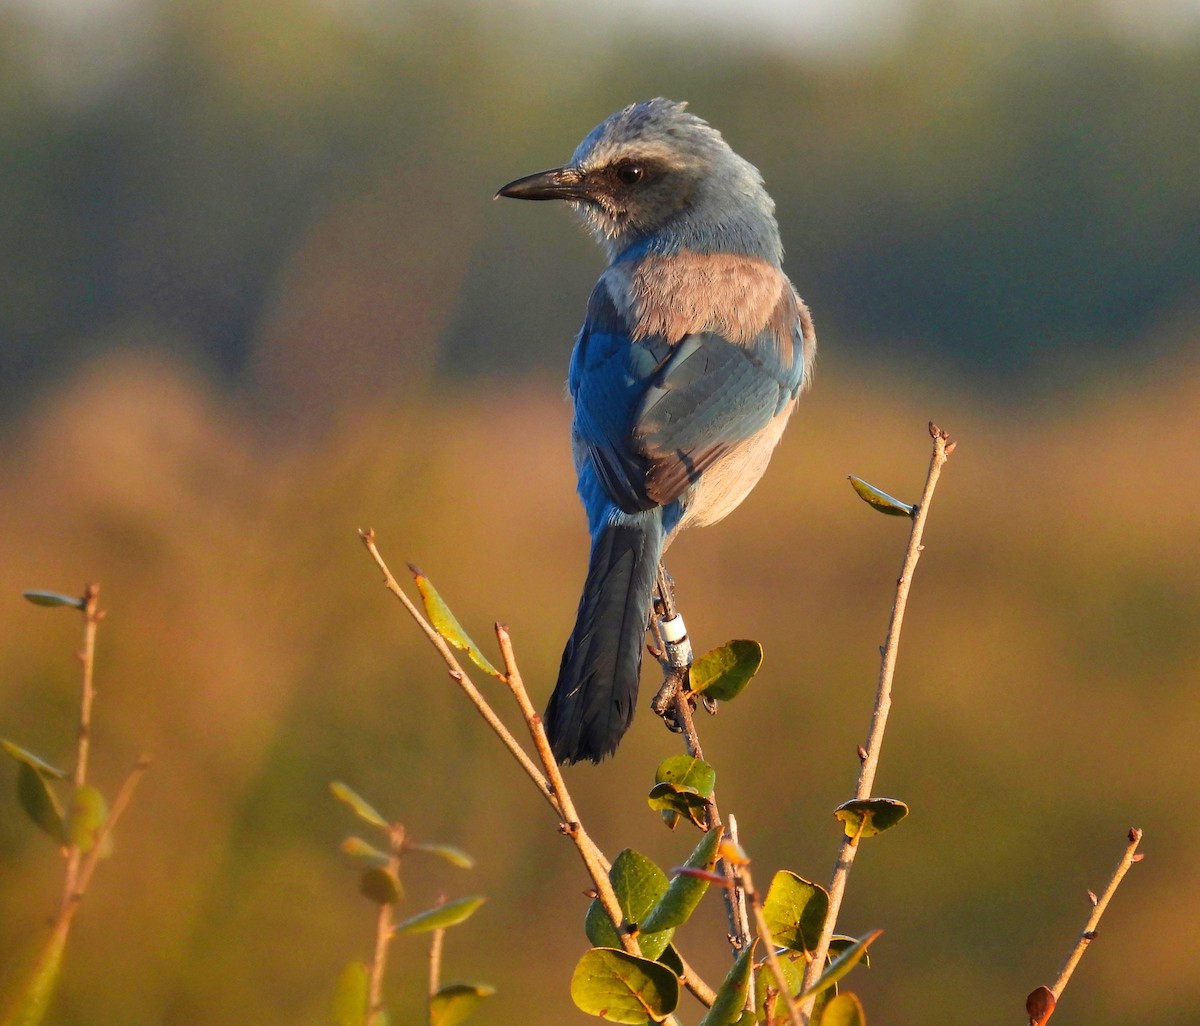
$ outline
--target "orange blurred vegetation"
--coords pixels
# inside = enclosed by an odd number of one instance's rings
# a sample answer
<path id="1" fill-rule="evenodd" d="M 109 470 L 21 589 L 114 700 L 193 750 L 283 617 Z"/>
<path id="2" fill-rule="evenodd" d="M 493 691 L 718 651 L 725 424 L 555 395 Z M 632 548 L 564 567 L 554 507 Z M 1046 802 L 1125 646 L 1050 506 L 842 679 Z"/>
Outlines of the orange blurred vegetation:
<path id="1" fill-rule="evenodd" d="M 446 679 L 437 659 L 380 585 L 354 531 L 371 525 L 395 569 L 415 559 L 481 643 L 497 618 L 509 624 L 535 700 L 547 696 L 581 583 L 586 545 L 565 444 L 569 411 L 556 380 L 512 379 L 503 390 L 428 388 L 398 403 L 379 396 L 340 413 L 322 437 L 301 442 L 267 430 L 182 363 L 124 350 L 89 364 L 10 432 L 0 467 L 0 732 L 59 762 L 70 762 L 78 630 L 73 615 L 23 604 L 20 589 L 103 583 L 94 779 L 111 788 L 138 751 L 156 756 L 72 937 L 55 1022 L 320 1024 L 340 965 L 369 953 L 371 914 L 336 846 L 353 825 L 325 788 L 343 778 L 421 838 L 459 844 L 479 858 L 476 871 L 414 867 L 411 912 L 438 892 L 490 894 L 492 901 L 448 940 L 446 974 L 497 984 L 485 1021 L 586 1021 L 569 1003 L 568 975 L 583 948 L 584 875 L 541 802 Z M 924 477 L 930 416 L 960 441 L 938 490 L 909 612 L 879 788 L 910 803 L 914 814 L 860 858 L 841 925 L 849 932 L 887 928 L 853 985 L 882 1021 L 952 1020 L 967 1007 L 974 1022 L 1019 1022 L 1024 993 L 1052 976 L 1134 824 L 1145 828 L 1147 860 L 1129 876 L 1062 1004 L 1063 1022 L 1194 1021 L 1200 1005 L 1190 914 L 1200 895 L 1193 863 L 1200 828 L 1186 812 L 1197 787 L 1200 537 L 1197 533 L 1200 365 L 1160 364 L 1141 378 L 1018 409 L 995 409 L 963 390 L 851 365 L 832 347 L 765 480 L 725 524 L 681 538 L 670 563 L 694 640 L 702 648 L 747 635 L 763 641 L 768 661 L 747 694 L 701 727 L 725 811 L 736 813 L 761 878 L 781 866 L 826 881 L 838 831 L 830 810 L 851 793 L 906 524 L 870 512 L 844 482 L 850 471 L 910 500 Z M 693 841 L 667 833 L 643 802 L 656 762 L 679 748 L 644 707 L 616 759 L 570 772 L 583 814 L 610 857 L 627 844 L 675 866 Z M 53 908 L 57 867 L 52 848 L 0 794 L 0 951 L 34 931 Z M 416 1016 L 425 974 L 423 947 L 401 938 L 389 987 L 397 1022 Z M 721 915 L 713 898 L 710 918 L 682 935 L 683 950 L 714 978 L 723 971 Z"/>

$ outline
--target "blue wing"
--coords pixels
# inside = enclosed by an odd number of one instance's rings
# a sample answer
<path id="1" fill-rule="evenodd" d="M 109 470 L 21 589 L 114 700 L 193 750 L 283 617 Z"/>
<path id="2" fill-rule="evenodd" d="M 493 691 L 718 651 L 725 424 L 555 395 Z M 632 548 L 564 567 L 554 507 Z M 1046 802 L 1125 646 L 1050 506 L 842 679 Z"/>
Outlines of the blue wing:
<path id="1" fill-rule="evenodd" d="M 630 327 L 619 313 L 602 278 L 593 291 L 585 321 L 572 356 L 569 387 L 575 406 L 575 440 L 594 468 L 605 493 L 625 513 L 634 513 L 678 500 L 711 463 L 764 428 L 800 390 L 804 369 L 802 332 L 799 316 L 776 318 L 748 345 L 737 344 L 714 332 L 691 334 L 671 346 L 661 334 L 634 341 Z M 784 298 L 795 308 L 795 298 L 789 287 Z M 784 338 L 773 324 L 786 324 Z"/>

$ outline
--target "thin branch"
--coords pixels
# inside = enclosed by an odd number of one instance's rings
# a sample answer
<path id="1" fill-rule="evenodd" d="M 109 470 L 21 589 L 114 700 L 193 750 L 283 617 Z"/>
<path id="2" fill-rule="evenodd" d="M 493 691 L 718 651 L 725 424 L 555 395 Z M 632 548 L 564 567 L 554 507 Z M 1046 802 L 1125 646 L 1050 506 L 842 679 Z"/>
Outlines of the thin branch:
<path id="1" fill-rule="evenodd" d="M 509 633 L 505 625 L 497 624 L 495 630 L 505 667 L 506 680 L 525 721 L 537 752 L 542 762 L 556 806 L 562 818 L 562 831 L 574 841 L 595 888 L 597 897 L 613 924 L 626 951 L 641 956 L 640 947 L 635 936 L 623 927 L 624 917 L 608 876 L 609 864 L 599 854 L 599 850 L 583 827 L 552 750 L 541 719 L 529 698 L 516 662 Z"/>
<path id="2" fill-rule="evenodd" d="M 746 890 L 739 880 L 733 890 L 736 909 L 736 916 L 740 937 L 744 938 L 742 946 L 749 943 L 750 931 Z M 737 820 L 735 815 L 731 813 L 728 817 L 726 825 L 726 834 L 733 843 L 740 846 L 740 841 Z M 724 860 L 720 860 L 720 864 L 724 865 L 726 871 L 732 871 L 732 867 L 727 864 Z M 727 915 L 729 910 L 727 905 Z"/>
<path id="3" fill-rule="evenodd" d="M 542 719 L 531 702 L 516 661 L 510 634 L 506 625 L 497 623 L 494 628 L 505 668 L 505 679 L 523 717 L 564 819 L 561 828 L 574 842 L 592 880 L 597 899 L 612 923 L 624 949 L 639 958 L 642 954 L 636 935 L 626 928 L 622 911 L 608 875 L 610 865 L 583 827 L 545 731 Z M 693 994 L 710 1006 L 716 995 L 684 962 L 681 980 Z M 664 1022 L 677 1024 L 678 1020 L 671 1014 Z"/>
<path id="4" fill-rule="evenodd" d="M 691 656 L 690 644 L 686 646 L 688 666 L 675 666 L 670 659 L 671 646 L 662 636 L 661 626 L 664 621 L 679 619 L 668 579 L 660 562 L 657 587 L 661 614 L 654 618 L 655 631 L 662 641 L 659 658 L 664 671 L 664 681 L 652 704 L 654 710 L 661 718 L 670 718 L 682 734 L 687 754 L 696 759 L 705 760 L 693 714 L 694 697 L 689 687 Z M 722 857 L 717 864 L 717 870 L 729 881 L 723 892 L 731 944 L 735 958 L 750 943 L 750 929 L 745 896 L 736 868 Z M 710 830 L 723 824 L 714 790 L 705 803 L 705 831 Z M 738 841 L 732 832 L 737 827 L 731 826 L 731 840 Z"/>
<path id="5" fill-rule="evenodd" d="M 395 912 L 393 904 L 381 900 L 377 914 L 375 943 L 369 976 L 366 1026 L 377 1026 L 383 1019 L 383 985 L 390 946 L 395 934 Z M 393 823 L 388 826 L 389 858 L 387 870 L 395 880 L 399 880 L 400 859 L 405 847 L 406 831 L 401 823 Z"/>
<path id="6" fill-rule="evenodd" d="M 914 509 L 909 541 L 897 585 L 886 641 L 881 651 L 881 663 L 875 701 L 867 743 L 860 751 L 860 766 L 855 796 L 859 801 L 870 797 L 877 769 L 891 701 L 892 684 L 904 614 L 915 570 L 923 548 L 921 541 L 931 502 L 942 469 L 955 445 L 948 435 L 931 422 L 929 428 L 933 443 L 928 471 L 920 502 Z M 857 839 L 843 835 L 829 889 L 829 906 L 823 928 L 805 973 L 804 989 L 811 987 L 823 970 L 845 891 L 847 879 L 858 849 Z M 801 1022 L 807 1024 L 810 1020 L 816 996 L 812 995 L 800 1003 Z"/>
<path id="7" fill-rule="evenodd" d="M 623 914 L 608 876 L 610 864 L 583 828 L 552 752 L 540 718 L 529 699 L 516 663 L 507 629 L 497 624 L 496 631 L 505 665 L 505 679 L 522 713 L 545 771 L 540 770 L 475 686 L 445 641 L 400 587 L 377 548 L 373 530 L 359 531 L 360 539 L 383 575 L 385 586 L 400 602 L 446 663 L 451 676 L 523 769 L 560 820 L 562 832 L 572 839 L 592 880 L 598 900 L 611 920 L 625 950 L 636 955 L 641 954 L 636 936 L 625 927 Z M 715 993 L 685 963 L 684 985 L 702 1001 L 711 1005 Z M 672 1015 L 666 1022 L 676 1022 Z"/>
<path id="8" fill-rule="evenodd" d="M 373 530 L 359 531 L 361 540 L 383 574 L 385 586 L 401 603 L 447 664 L 450 674 L 497 736 L 525 771 L 539 791 L 560 816 L 563 814 L 546 779 L 470 679 L 453 653 L 450 647 L 401 588 L 377 549 Z"/>
<path id="9" fill-rule="evenodd" d="M 436 995 L 440 987 L 441 963 L 445 932 L 444 928 L 432 930 L 429 958 L 429 976 L 428 993 L 431 998 Z"/>
<path id="10" fill-rule="evenodd" d="M 95 645 L 98 625 L 105 615 L 98 607 L 99 584 L 93 583 L 88 585 L 83 596 L 85 621 L 84 636 L 84 647 L 80 655 L 82 666 L 82 694 L 77 746 L 77 756 L 73 781 L 76 791 L 86 784 L 90 743 L 90 728 L 92 707 L 95 695 L 94 676 Z"/>
<path id="11" fill-rule="evenodd" d="M 1057 1003 L 1084 952 L 1096 935 L 1098 924 L 1108 905 L 1126 873 L 1134 863 L 1140 861 L 1143 856 L 1136 853 L 1143 832 L 1138 828 L 1131 828 L 1128 833 L 1128 844 L 1105 890 L 1098 899 L 1093 896 L 1094 906 L 1081 934 L 1061 969 L 1055 982 L 1050 989 Z"/>
<path id="12" fill-rule="evenodd" d="M 75 889 L 71 897 L 71 905 L 77 907 L 89 886 L 91 878 L 106 847 L 106 843 L 129 804 L 141 779 L 151 762 L 150 756 L 142 754 L 134 764 L 118 791 L 104 822 L 97 831 L 92 845 L 80 866 Z"/>
<path id="13" fill-rule="evenodd" d="M 383 983 L 390 944 L 394 935 L 393 922 L 393 907 L 386 903 L 381 903 L 378 910 L 377 917 L 375 945 L 370 970 L 366 1026 L 377 1026 L 383 1013 L 382 997 Z"/>
<path id="14" fill-rule="evenodd" d="M 94 671 L 96 640 L 98 626 L 105 614 L 98 607 L 99 584 L 90 582 L 86 587 L 81 600 L 84 617 L 83 649 L 77 654 L 82 666 L 80 711 L 77 732 L 77 752 L 72 778 L 72 793 L 76 794 L 86 785 L 90 748 L 92 710 L 95 696 Z M 79 890 L 78 878 L 84 854 L 80 845 L 73 841 L 66 846 L 66 864 L 60 908 L 67 908 Z"/>
<path id="15" fill-rule="evenodd" d="M 779 988 L 779 994 L 783 997 L 790 1021 L 793 1026 L 802 1026 L 798 1005 L 791 994 L 788 982 L 775 950 L 776 946 L 767 923 L 760 898 L 754 886 L 748 866 L 742 866 L 739 872 L 741 886 L 754 913 L 757 932 L 765 947 L 767 961 Z"/>

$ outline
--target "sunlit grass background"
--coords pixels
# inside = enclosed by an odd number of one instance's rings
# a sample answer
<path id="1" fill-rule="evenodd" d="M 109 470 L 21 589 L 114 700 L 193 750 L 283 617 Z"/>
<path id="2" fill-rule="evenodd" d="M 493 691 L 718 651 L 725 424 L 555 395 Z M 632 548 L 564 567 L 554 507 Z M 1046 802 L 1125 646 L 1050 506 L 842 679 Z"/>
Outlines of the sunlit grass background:
<path id="1" fill-rule="evenodd" d="M 1147 859 L 1127 879 L 1057 1014 L 1065 1023 L 1193 1023 L 1200 1015 L 1195 933 L 1200 649 L 1200 364 L 1193 351 L 1200 290 L 1200 59 L 1195 24 L 1166 40 L 1124 33 L 1089 5 L 984 13 L 970 5 L 920 6 L 905 30 L 874 48 L 818 51 L 705 29 L 631 39 L 528 9 L 278 3 L 113 6 L 89 29 L 7 5 L 1 146 L 9 185 L 0 307 L 0 733 L 60 762 L 72 751 L 78 623 L 20 600 L 21 589 L 103 585 L 94 778 L 112 787 L 140 750 L 156 757 L 79 918 L 52 1021 L 67 1024 L 322 1023 L 340 966 L 368 955 L 373 917 L 336 845 L 352 825 L 326 785 L 342 778 L 423 838 L 458 844 L 479 858 L 473 873 L 433 865 L 409 882 L 414 901 L 481 891 L 492 900 L 449 939 L 446 972 L 498 986 L 479 1022 L 585 1022 L 566 990 L 582 938 L 584 873 L 550 817 L 382 588 L 354 533 L 370 525 L 394 567 L 417 561 L 478 641 L 506 621 L 537 702 L 549 693 L 587 555 L 566 444 L 565 358 L 599 259 L 560 211 L 489 203 L 499 183 L 562 160 L 592 123 L 627 101 L 657 92 L 685 97 L 762 168 L 779 203 L 791 274 L 814 309 L 822 344 L 817 379 L 762 484 L 733 518 L 675 544 L 670 565 L 697 645 L 757 637 L 767 662 L 749 692 L 701 728 L 725 810 L 737 813 L 760 880 L 782 866 L 824 882 L 838 837 L 831 809 L 851 794 L 906 524 L 871 513 L 845 484 L 850 472 L 911 501 L 924 477 L 931 417 L 960 440 L 936 499 L 908 618 L 878 790 L 909 802 L 912 817 L 862 853 L 842 919 L 847 932 L 887 929 L 854 984 L 876 1022 L 1020 1023 L 1025 993 L 1052 978 L 1133 825 L 1145 828 Z M 629 845 L 674 866 L 694 842 L 666 832 L 643 800 L 657 762 L 679 746 L 644 709 L 614 761 L 569 772 L 583 814 L 609 856 Z M 47 919 L 57 894 L 56 854 L 9 800 L 0 822 L 0 963 Z M 418 1021 L 424 949 L 400 939 L 389 985 L 394 1021 Z M 680 944 L 711 979 L 724 972 L 717 901 Z"/>

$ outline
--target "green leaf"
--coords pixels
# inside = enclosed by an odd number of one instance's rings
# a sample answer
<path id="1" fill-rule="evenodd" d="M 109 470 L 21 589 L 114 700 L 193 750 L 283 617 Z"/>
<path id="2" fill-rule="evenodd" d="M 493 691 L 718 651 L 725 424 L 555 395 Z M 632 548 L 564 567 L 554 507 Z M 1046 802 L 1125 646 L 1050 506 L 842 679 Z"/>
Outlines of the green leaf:
<path id="1" fill-rule="evenodd" d="M 763 661 L 763 648 L 758 642 L 750 640 L 733 640 L 722 647 L 711 651 L 700 657 L 691 667 L 689 673 L 690 689 L 696 693 L 702 693 L 714 699 L 727 702 L 737 697 L 758 671 Z"/>
<path id="2" fill-rule="evenodd" d="M 397 875 L 389 868 L 373 866 L 362 872 L 359 883 L 360 892 L 370 900 L 378 905 L 396 905 L 403 897 L 403 889 Z"/>
<path id="3" fill-rule="evenodd" d="M 472 856 L 457 847 L 439 844 L 412 844 L 408 850 L 436 855 L 453 865 L 465 869 L 470 869 L 474 867 L 475 861 Z"/>
<path id="4" fill-rule="evenodd" d="M 815 948 L 829 908 L 828 894 L 823 888 L 788 871 L 782 870 L 775 874 L 763 906 L 764 916 L 774 943 L 799 952 L 810 951 Z"/>
<path id="5" fill-rule="evenodd" d="M 505 676 L 493 666 L 482 653 L 478 646 L 472 641 L 429 579 L 410 563 L 410 568 L 423 601 L 430 623 L 441 637 L 455 648 L 466 651 L 472 662 L 483 671 L 501 680 Z"/>
<path id="6" fill-rule="evenodd" d="M 85 853 L 90 851 L 96 842 L 97 836 L 107 819 L 108 813 L 107 803 L 102 793 L 92 785 L 85 785 L 73 794 L 69 829 L 71 841 Z"/>
<path id="7" fill-rule="evenodd" d="M 577 1007 L 587 1013 L 629 1026 L 640 1026 L 651 1021 L 661 1022 L 675 1011 L 679 998 L 679 981 L 670 969 L 655 961 L 630 955 L 622 950 L 610 948 L 594 948 L 584 954 L 577 965 L 571 980 L 571 995 Z"/>
<path id="8" fill-rule="evenodd" d="M 68 607 L 83 610 L 86 606 L 83 598 L 69 596 L 54 592 L 39 590 L 29 590 L 23 592 L 23 596 L 30 602 L 36 605 L 47 607 Z"/>
<path id="9" fill-rule="evenodd" d="M 685 874 L 677 874 L 671 880 L 666 890 L 640 924 L 643 929 L 649 932 L 678 927 L 688 920 L 708 888 L 710 881 Z M 723 828 L 716 827 L 704 834 L 685 863 L 685 868 L 712 871 L 715 866 Z"/>
<path id="10" fill-rule="evenodd" d="M 690 787 L 705 797 L 711 795 L 715 785 L 716 773 L 712 766 L 702 760 L 686 755 L 679 755 L 664 760 L 656 770 L 656 783 L 672 783 L 677 785 Z"/>
<path id="11" fill-rule="evenodd" d="M 685 816 L 697 826 L 703 828 L 707 806 L 707 800 L 715 785 L 715 771 L 707 762 L 685 755 L 670 758 L 661 763 L 656 772 L 656 783 L 649 793 L 648 802 L 651 808 L 661 813 L 665 822 L 673 829 L 681 816 Z"/>
<path id="12" fill-rule="evenodd" d="M 0 743 L 8 754 L 16 761 L 28 765 L 42 776 L 57 779 L 66 779 L 68 773 L 51 765 L 27 750 L 3 738 Z"/>
<path id="13" fill-rule="evenodd" d="M 443 986 L 429 1000 L 429 1026 L 459 1026 L 481 1001 L 495 993 L 495 988 L 486 984 L 454 983 Z"/>
<path id="14" fill-rule="evenodd" d="M 351 808 L 359 818 L 383 830 L 389 830 L 389 823 L 370 804 L 344 783 L 334 781 L 329 786 L 332 794 Z"/>
<path id="15" fill-rule="evenodd" d="M 658 866 L 645 856 L 631 849 L 626 849 L 617 856 L 610 870 L 609 877 L 627 926 L 639 926 L 668 889 L 667 877 Z M 585 920 L 585 931 L 590 942 L 596 947 L 620 947 L 620 937 L 598 899 L 594 899 L 589 906 Z M 638 942 L 644 957 L 655 959 L 661 955 L 671 940 L 674 930 L 667 929 L 651 932 L 638 933 Z"/>
<path id="16" fill-rule="evenodd" d="M 391 867 L 391 855 L 375 847 L 359 837 L 352 836 L 344 839 L 341 846 L 343 852 L 370 867 L 385 869 Z"/>
<path id="17" fill-rule="evenodd" d="M 904 503 L 885 493 L 857 477 L 850 475 L 849 479 L 854 489 L 860 498 L 875 509 L 888 515 L 912 517 L 915 511 L 915 507 L 909 504 Z"/>
<path id="18" fill-rule="evenodd" d="M 43 775 L 26 762 L 21 762 L 18 768 L 17 788 L 20 805 L 35 824 L 59 844 L 64 845 L 69 844 L 69 836 L 61 805 L 58 798 Z"/>
<path id="19" fill-rule="evenodd" d="M 777 992 L 773 1007 L 774 1022 L 783 1024 L 789 1021 L 785 997 L 779 992 L 779 984 L 769 964 L 764 961 L 758 972 L 756 984 L 756 1007 L 758 1017 L 765 1021 L 767 988 L 772 988 Z M 799 954 L 789 954 L 785 952 L 777 955 L 787 986 L 787 993 L 794 996 L 802 989 L 804 972 L 808 962 Z"/>
<path id="20" fill-rule="evenodd" d="M 874 836 L 897 824 L 908 815 L 908 806 L 903 802 L 889 797 L 847 801 L 835 809 L 835 816 L 843 822 L 845 835 L 851 838 L 866 838 Z"/>
<path id="21" fill-rule="evenodd" d="M 833 985 L 848 973 L 864 955 L 868 946 L 882 934 L 883 929 L 877 929 L 856 940 L 831 963 L 813 985 L 798 997 L 802 998 L 822 991 Z"/>
<path id="22" fill-rule="evenodd" d="M 417 933 L 447 928 L 461 923 L 470 917 L 487 899 L 482 896 L 470 896 L 437 906 L 403 921 L 396 926 L 396 932 Z"/>
<path id="23" fill-rule="evenodd" d="M 367 966 L 359 961 L 347 964 L 339 975 L 333 1002 L 333 1017 L 335 1026 L 365 1026 L 368 1010 L 369 988 L 369 976 Z"/>
<path id="24" fill-rule="evenodd" d="M 45 939 L 12 966 L 5 976 L 3 990 L 0 994 L 0 1026 L 41 1026 L 55 990 L 60 971 L 66 936 L 66 931 L 52 931 Z"/>
<path id="25" fill-rule="evenodd" d="M 820 1026 L 865 1026 L 866 1020 L 864 1009 L 856 996 L 849 993 L 842 993 L 833 998 L 826 1004 L 819 1021 Z"/>
<path id="26" fill-rule="evenodd" d="M 751 945 L 740 953 L 717 991 L 716 997 L 712 1005 L 701 1020 L 698 1026 L 732 1026 L 740 1020 L 747 1001 L 753 968 L 753 954 L 757 944 L 757 938 Z"/>

